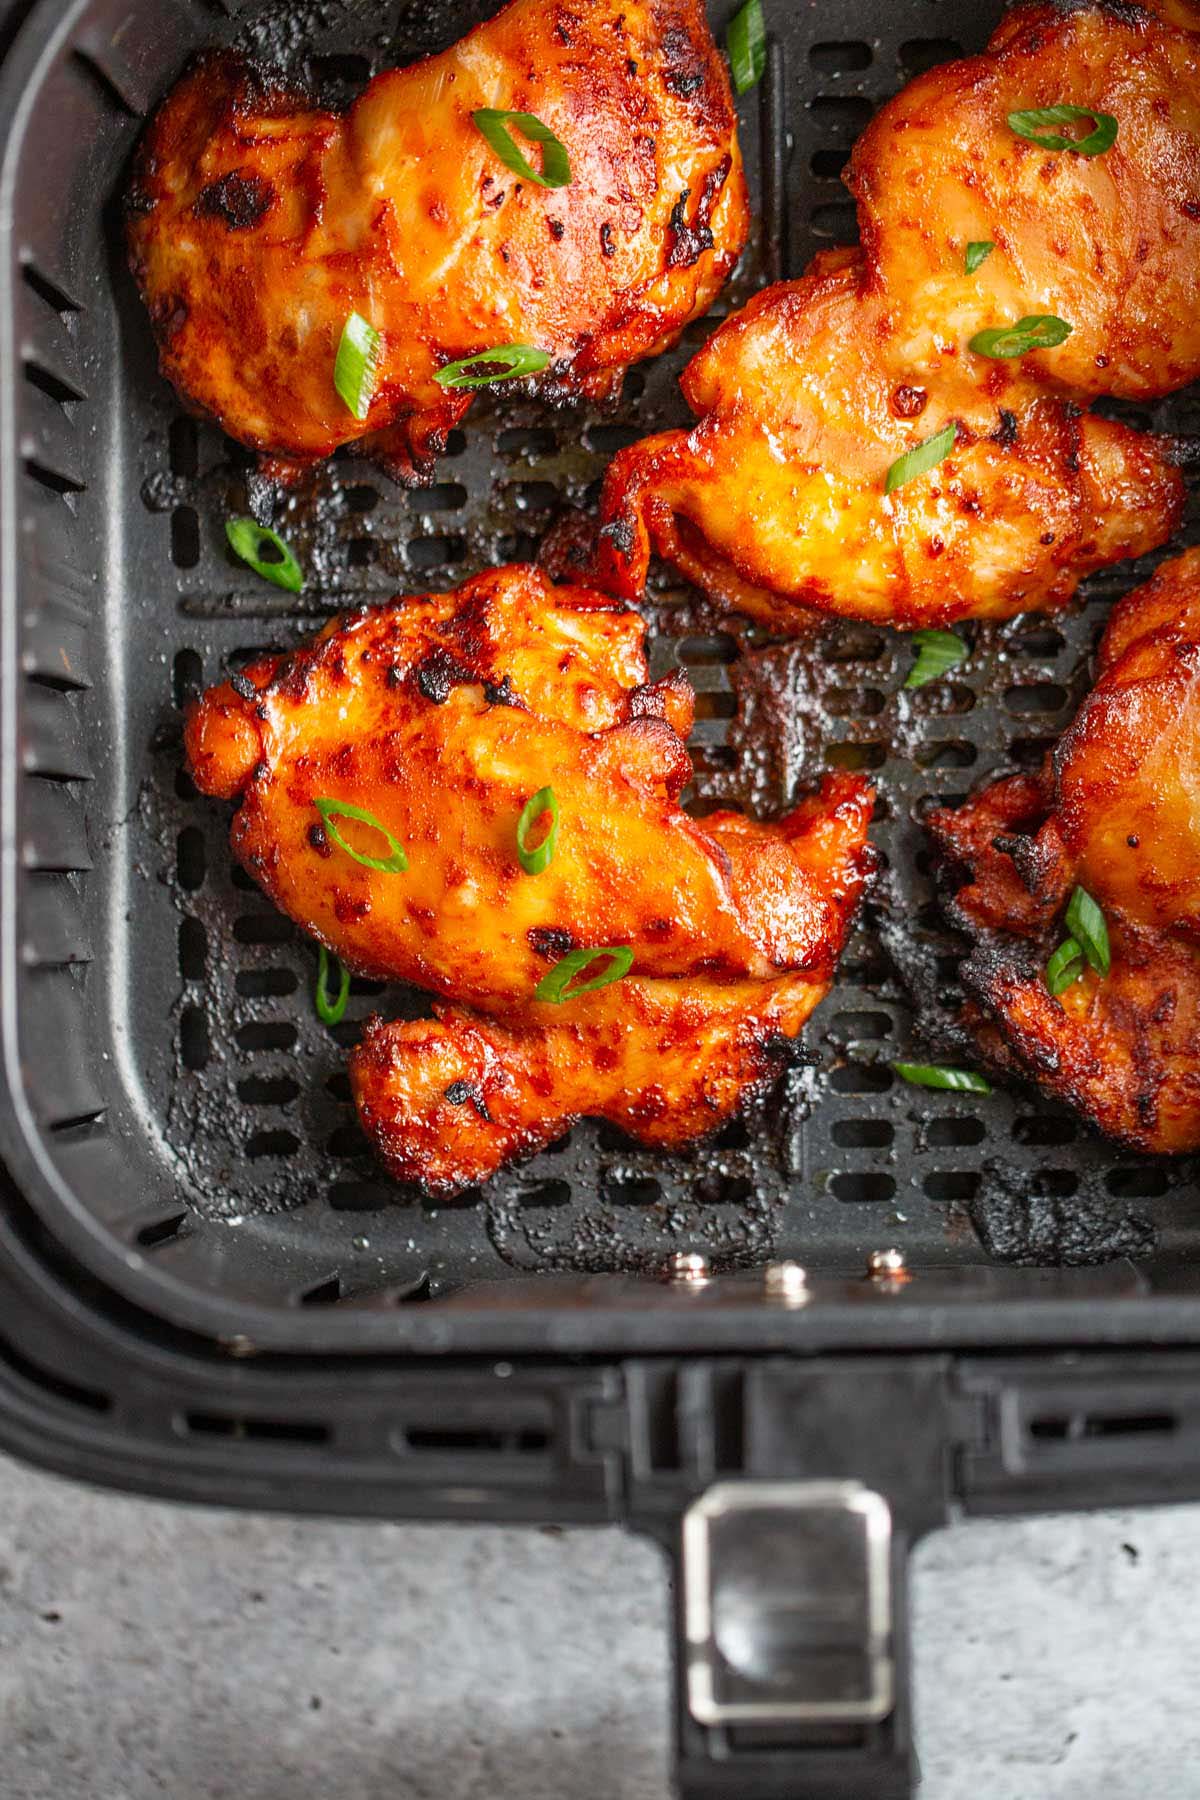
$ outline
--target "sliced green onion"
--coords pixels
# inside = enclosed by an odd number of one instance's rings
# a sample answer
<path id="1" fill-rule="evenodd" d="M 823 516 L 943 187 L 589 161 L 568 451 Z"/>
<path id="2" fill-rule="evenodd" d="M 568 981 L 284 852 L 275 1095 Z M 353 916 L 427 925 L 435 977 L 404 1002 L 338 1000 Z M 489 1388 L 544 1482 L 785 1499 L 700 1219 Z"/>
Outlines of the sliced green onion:
<path id="1" fill-rule="evenodd" d="M 759 82 L 765 69 L 766 55 L 765 24 L 760 0 L 748 0 L 730 22 L 726 36 L 726 45 L 736 92 L 740 96 Z"/>
<path id="2" fill-rule="evenodd" d="M 559 820 L 559 807 L 552 788 L 547 786 L 537 792 L 526 804 L 519 818 L 516 834 L 518 856 L 524 872 L 534 876 L 544 871 L 552 860 L 555 852 Z M 542 841 L 532 849 L 528 843 L 529 834 L 538 821 L 548 812 L 551 822 Z"/>
<path id="3" fill-rule="evenodd" d="M 1043 108 L 1012 112 L 1007 115 L 1007 122 L 1015 134 L 1043 148 L 1054 151 L 1073 151 L 1084 156 L 1095 156 L 1105 153 L 1115 143 L 1118 133 L 1118 121 L 1115 115 L 1064 103 Z M 1092 119 L 1095 128 L 1080 140 L 1056 133 L 1043 133 L 1042 127 L 1068 124 L 1080 119 Z"/>
<path id="4" fill-rule="evenodd" d="M 963 660 L 967 654 L 967 646 L 957 634 L 951 631 L 929 628 L 912 633 L 912 641 L 918 648 L 917 658 L 904 686 L 912 690 L 938 678 Z"/>
<path id="5" fill-rule="evenodd" d="M 394 873 L 404 872 L 409 867 L 405 851 L 393 834 L 369 811 L 349 803 L 327 798 L 315 798 L 313 803 L 320 814 L 325 829 L 336 844 L 356 862 L 366 867 L 383 872 Z M 388 841 L 392 854 L 386 858 L 377 858 L 366 855 L 353 848 L 343 837 L 333 822 L 339 816 L 360 822 L 379 832 Z"/>
<path id="6" fill-rule="evenodd" d="M 1078 941 L 1072 937 L 1067 937 L 1047 962 L 1044 974 L 1046 988 L 1052 996 L 1057 996 L 1077 981 L 1083 973 L 1085 964 L 1083 951 Z"/>
<path id="7" fill-rule="evenodd" d="M 227 521 L 225 527 L 227 539 L 235 554 L 263 578 L 293 593 L 301 592 L 304 584 L 303 572 L 294 554 L 284 540 L 272 529 L 261 526 L 252 517 L 239 517 Z M 264 549 L 270 550 L 273 554 L 264 557 Z"/>
<path id="8" fill-rule="evenodd" d="M 352 312 L 344 325 L 335 359 L 334 378 L 335 388 L 354 417 L 361 422 L 367 418 L 376 382 L 378 357 L 381 345 L 380 335 L 370 323 L 357 312 Z"/>
<path id="9" fill-rule="evenodd" d="M 1023 318 L 1012 326 L 987 329 L 975 334 L 969 341 L 968 348 L 975 353 L 993 359 L 1009 360 L 1034 350 L 1057 347 L 1071 335 L 1073 328 L 1069 323 L 1053 315 L 1031 315 Z"/>
<path id="10" fill-rule="evenodd" d="M 1068 930 L 1077 942 L 1089 965 L 1102 977 L 1107 976 L 1111 966 L 1111 952 L 1107 925 L 1101 908 L 1088 892 L 1077 885 L 1068 903 L 1065 917 Z"/>
<path id="11" fill-rule="evenodd" d="M 538 372 L 546 367 L 550 360 L 549 353 L 534 346 L 519 344 L 507 344 L 492 347 L 465 358 L 447 364 L 434 373 L 434 379 L 442 386 L 448 388 L 478 388 L 492 383 Z M 490 372 L 472 373 L 477 370 Z"/>
<path id="12" fill-rule="evenodd" d="M 556 135 L 533 114 L 485 108 L 476 110 L 471 115 L 473 122 L 505 166 L 524 179 L 547 188 L 561 188 L 571 184 L 571 174 L 568 152 Z M 542 168 L 540 173 L 533 168 L 514 140 L 508 128 L 510 123 L 515 125 L 524 137 L 542 146 Z"/>
<path id="13" fill-rule="evenodd" d="M 572 951 L 554 966 L 536 986 L 534 999 L 554 1004 L 561 1004 L 607 986 L 623 978 L 633 966 L 634 954 L 631 947 L 603 947 Z M 571 988 L 573 978 L 598 961 L 608 959 L 607 967 L 591 979 Z"/>
<path id="14" fill-rule="evenodd" d="M 349 970 L 335 957 L 331 957 L 325 946 L 321 945 L 319 949 L 318 972 L 314 998 L 317 1014 L 326 1025 L 333 1026 L 341 1021 L 346 1010 L 351 978 Z M 330 1000 L 328 984 L 331 963 L 339 972 L 339 986 L 336 998 Z"/>
<path id="15" fill-rule="evenodd" d="M 927 472 L 942 462 L 950 453 L 956 440 L 957 424 L 952 422 L 941 431 L 892 463 L 887 472 L 884 492 L 890 494 L 913 479 Z"/>
<path id="16" fill-rule="evenodd" d="M 995 248 L 995 243 L 991 241 L 971 241 L 966 245 L 965 258 L 965 270 L 967 274 L 974 274 L 986 260 Z"/>
<path id="17" fill-rule="evenodd" d="M 898 1062 L 891 1065 L 896 1073 L 905 1081 L 911 1084 L 933 1089 L 974 1092 L 984 1094 L 992 1092 L 989 1082 L 976 1073 L 933 1065 L 914 1064 Z"/>

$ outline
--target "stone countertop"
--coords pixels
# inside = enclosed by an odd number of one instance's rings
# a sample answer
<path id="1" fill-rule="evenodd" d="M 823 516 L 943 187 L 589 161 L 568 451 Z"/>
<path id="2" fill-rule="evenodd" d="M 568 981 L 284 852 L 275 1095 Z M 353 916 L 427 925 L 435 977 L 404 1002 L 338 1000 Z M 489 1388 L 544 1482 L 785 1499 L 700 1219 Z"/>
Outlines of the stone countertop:
<path id="1" fill-rule="evenodd" d="M 656 1550 L 619 1532 L 371 1525 L 177 1508 L 76 1488 L 0 1460 L 0 1795 L 5 1800 L 532 1800 L 667 1800 L 666 1586 Z M 914 1583 L 917 1711 L 926 1800 L 1185 1800 L 1200 1793 L 1200 1717 L 1194 1703 L 1200 1624 L 1194 1598 L 1200 1558 L 1200 1506 L 964 1526 L 934 1536 L 918 1552 Z"/>

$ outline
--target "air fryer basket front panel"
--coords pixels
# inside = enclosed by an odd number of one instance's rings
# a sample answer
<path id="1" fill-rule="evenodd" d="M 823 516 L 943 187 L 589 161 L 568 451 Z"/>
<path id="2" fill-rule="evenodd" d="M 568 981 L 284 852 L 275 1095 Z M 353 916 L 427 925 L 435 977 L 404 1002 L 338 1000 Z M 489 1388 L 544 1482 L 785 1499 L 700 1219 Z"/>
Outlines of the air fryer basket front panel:
<path id="1" fill-rule="evenodd" d="M 3 885 L 0 990 L 11 1113 L 2 1146 L 30 1214 L 79 1262 L 156 1313 L 228 1335 L 240 1319 L 277 1344 L 459 1343 L 488 1316 L 507 1342 L 567 1294 L 576 1332 L 604 1311 L 620 1331 L 652 1310 L 668 1343 L 696 1316 L 640 1282 L 680 1250 L 702 1250 L 719 1269 L 796 1256 L 813 1270 L 859 1271 L 869 1250 L 895 1240 L 927 1283 L 889 1310 L 889 1332 L 943 1298 L 971 1334 L 1032 1300 L 1041 1332 L 1069 1336 L 1070 1297 L 1090 1291 L 1135 1298 L 1188 1287 L 1196 1246 L 1196 1164 L 1124 1156 L 1029 1091 L 983 1098 L 906 1089 L 889 1068 L 913 1047 L 913 992 L 949 989 L 958 946 L 937 915 L 920 817 L 1001 766 L 1032 766 L 1074 712 L 1109 601 L 1149 572 L 1130 564 L 1092 582 L 1077 612 L 980 633 L 965 674 L 914 694 L 901 688 L 912 654 L 899 635 L 836 622 L 811 642 L 778 646 L 716 620 L 663 573 L 652 597 L 655 671 L 684 662 L 698 691 L 696 800 L 780 808 L 826 765 L 869 769 L 878 781 L 884 874 L 807 1041 L 814 1057 L 711 1146 L 665 1158 L 587 1122 L 544 1154 L 447 1205 L 395 1188 L 374 1168 L 352 1119 L 343 1056 L 368 1011 L 419 1011 L 421 996 L 356 980 L 347 1022 L 330 1033 L 314 1016 L 315 951 L 230 862 L 226 809 L 196 796 L 181 769 L 180 704 L 263 649 L 296 643 L 338 606 L 446 585 L 486 564 L 531 556 L 561 506 L 588 504 L 614 447 L 686 417 L 676 376 L 714 321 L 692 327 L 676 353 L 632 372 L 615 413 L 485 400 L 469 417 L 428 490 L 400 491 L 369 464 L 339 460 L 289 500 L 279 522 L 314 576 L 300 599 L 263 586 L 224 549 L 223 519 L 245 508 L 249 460 L 213 427 L 187 418 L 157 375 L 149 331 L 122 259 L 118 210 L 125 169 L 145 112 L 199 44 L 231 37 L 345 98 L 374 70 L 438 46 L 463 30 L 462 9 L 408 4 L 385 32 L 376 5 L 80 0 L 37 9 L 8 61 L 0 329 L 4 330 L 2 711 Z M 716 312 L 854 231 L 840 164 L 873 109 L 915 71 L 984 42 L 997 10 L 939 0 L 830 0 L 829 6 L 767 6 L 772 42 L 767 79 L 740 105 L 759 223 L 746 263 Z M 1196 402 L 1187 394 L 1150 411 L 1156 426 L 1195 431 Z M 1151 1256 L 1090 1275 L 1023 1270 Z M 745 1285 L 731 1292 L 724 1330 L 754 1310 Z M 496 1285 L 443 1309 L 438 1295 L 483 1280 Z M 795 1343 L 816 1324 L 769 1325 Z"/>

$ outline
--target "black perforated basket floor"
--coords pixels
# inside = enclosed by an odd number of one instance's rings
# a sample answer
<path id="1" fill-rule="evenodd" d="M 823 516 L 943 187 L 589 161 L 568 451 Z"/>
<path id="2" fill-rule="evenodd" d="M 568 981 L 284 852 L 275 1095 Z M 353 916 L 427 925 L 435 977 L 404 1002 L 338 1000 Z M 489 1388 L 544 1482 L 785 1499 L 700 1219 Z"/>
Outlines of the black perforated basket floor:
<path id="1" fill-rule="evenodd" d="M 22 96 L 8 139 L 3 181 L 17 200 L 0 273 L 9 352 L 21 378 L 5 385 L 3 696 L 3 1007 L 12 1107 L 7 1156 L 76 1256 L 158 1274 L 181 1314 L 187 1294 L 206 1292 L 235 1303 L 380 1305 L 529 1271 L 650 1272 L 678 1250 L 702 1249 L 720 1266 L 794 1255 L 813 1268 L 853 1269 L 880 1243 L 901 1244 L 912 1266 L 1193 1258 L 1199 1209 L 1195 1160 L 1153 1161 L 1120 1154 L 1033 1093 L 931 1094 L 898 1083 L 889 1064 L 914 1049 L 912 992 L 952 994 L 960 946 L 939 919 L 920 817 L 998 769 L 1034 766 L 1074 712 L 1110 599 L 1145 577 L 1150 565 L 1124 565 L 1092 584 L 1072 613 L 976 632 L 972 658 L 955 679 L 905 693 L 911 651 L 895 633 L 836 624 L 812 641 L 778 646 L 714 616 L 660 573 L 652 599 L 655 670 L 683 662 L 699 694 L 694 801 L 781 809 L 828 765 L 870 770 L 880 793 L 875 839 L 885 864 L 831 996 L 807 1029 L 807 1050 L 773 1095 L 705 1148 L 667 1158 L 588 1122 L 542 1155 L 447 1205 L 395 1187 L 374 1166 L 355 1126 L 343 1061 L 366 1013 L 419 1011 L 421 996 L 355 980 L 346 1022 L 329 1032 L 312 1012 L 315 951 L 230 862 L 227 809 L 197 797 L 181 768 L 180 705 L 260 652 L 297 643 L 340 605 L 449 585 L 485 565 L 532 556 L 559 511 L 590 503 L 614 448 L 686 417 L 677 372 L 719 317 L 766 280 L 800 272 L 816 248 L 853 236 L 854 212 L 838 179 L 850 145 L 877 105 L 916 71 L 985 41 L 997 10 L 941 0 L 764 1 L 772 40 L 766 81 L 740 105 L 758 225 L 744 266 L 710 320 L 691 328 L 676 353 L 632 372 L 615 413 L 483 401 L 455 435 L 433 488 L 403 492 L 367 464 L 341 460 L 279 506 L 276 521 L 320 579 L 301 600 L 262 586 L 225 551 L 223 519 L 245 509 L 250 461 L 215 430 L 184 417 L 157 376 L 149 334 L 120 253 L 116 199 L 143 114 L 201 42 L 236 37 L 299 65 L 332 96 L 346 96 L 376 69 L 447 42 L 469 22 L 460 7 L 150 0 L 79 0 L 9 60 L 9 94 Z M 1151 423 L 1195 433 L 1200 415 L 1187 394 L 1154 410 Z"/>

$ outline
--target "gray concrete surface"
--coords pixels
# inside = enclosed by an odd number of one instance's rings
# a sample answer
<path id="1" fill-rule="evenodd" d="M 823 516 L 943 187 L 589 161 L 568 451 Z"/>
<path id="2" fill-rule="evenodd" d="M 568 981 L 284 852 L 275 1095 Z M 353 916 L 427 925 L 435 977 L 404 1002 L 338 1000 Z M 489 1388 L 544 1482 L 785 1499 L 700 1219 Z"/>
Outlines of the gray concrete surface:
<path id="1" fill-rule="evenodd" d="M 667 1800 L 665 1582 L 655 1551 L 614 1531 L 558 1533 L 293 1521 L 161 1506 L 74 1488 L 0 1462 L 0 1793 L 4 1800 L 521 1800 Z M 916 1568 L 917 1704 L 927 1800 L 1186 1800 L 1200 1795 L 1200 1717 L 1195 1706 L 1200 1633 L 1196 1602 L 1200 1508 L 957 1527 L 923 1546 Z"/>

